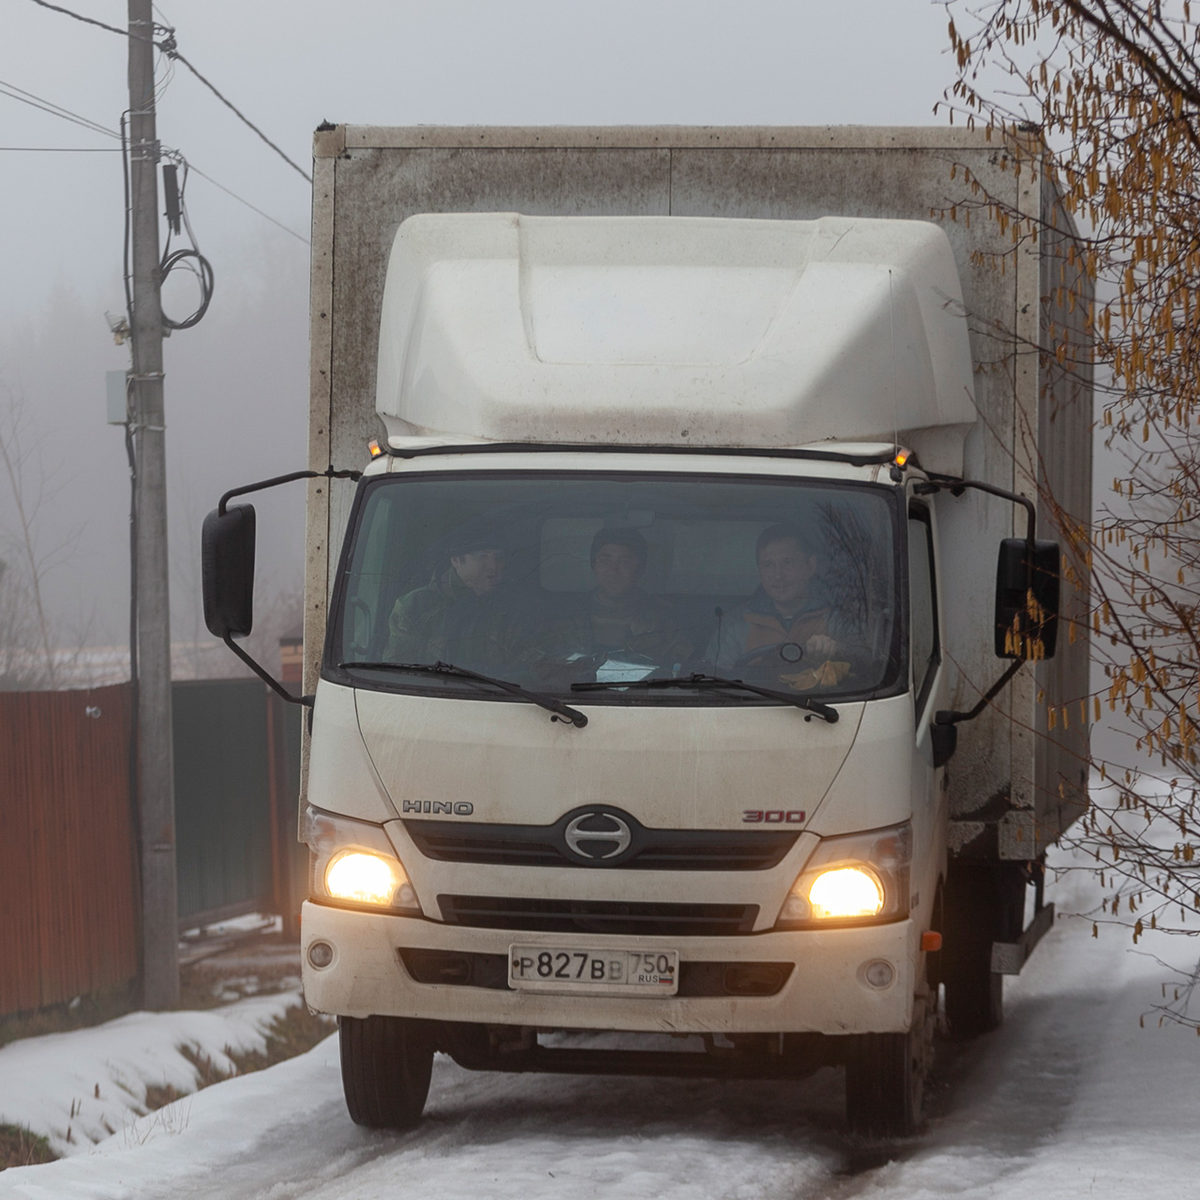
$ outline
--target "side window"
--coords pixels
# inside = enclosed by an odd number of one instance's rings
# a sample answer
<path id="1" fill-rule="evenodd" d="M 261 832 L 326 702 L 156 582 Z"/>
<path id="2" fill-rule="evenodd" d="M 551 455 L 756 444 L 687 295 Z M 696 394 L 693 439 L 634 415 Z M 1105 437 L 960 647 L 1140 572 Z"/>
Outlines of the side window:
<path id="1" fill-rule="evenodd" d="M 364 528 L 359 532 L 358 569 L 349 572 L 343 612 L 343 657 L 349 660 L 379 657 L 386 639 L 387 622 L 392 605 L 403 589 L 395 573 L 393 547 L 396 537 L 394 509 L 386 505 L 377 505 L 367 510 Z"/>
<path id="2" fill-rule="evenodd" d="M 922 506 L 914 506 L 909 509 L 908 531 L 909 565 L 910 651 L 916 711 L 920 713 L 928 696 L 941 655 L 939 646 L 934 565 L 932 527 L 929 512 Z"/>

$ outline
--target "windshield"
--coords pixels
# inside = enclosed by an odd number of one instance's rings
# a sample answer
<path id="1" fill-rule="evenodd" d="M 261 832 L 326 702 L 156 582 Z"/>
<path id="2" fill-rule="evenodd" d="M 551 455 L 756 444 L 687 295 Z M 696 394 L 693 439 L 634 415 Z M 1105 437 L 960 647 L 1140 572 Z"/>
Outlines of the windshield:
<path id="1" fill-rule="evenodd" d="M 335 589 L 326 673 L 361 686 L 495 699 L 506 692 L 444 671 L 405 669 L 443 663 L 582 704 L 780 703 L 748 690 L 714 685 L 711 679 L 740 680 L 814 699 L 847 699 L 896 690 L 902 676 L 898 634 L 895 500 L 889 488 L 870 485 L 730 476 L 470 472 L 377 477 L 362 485 Z"/>

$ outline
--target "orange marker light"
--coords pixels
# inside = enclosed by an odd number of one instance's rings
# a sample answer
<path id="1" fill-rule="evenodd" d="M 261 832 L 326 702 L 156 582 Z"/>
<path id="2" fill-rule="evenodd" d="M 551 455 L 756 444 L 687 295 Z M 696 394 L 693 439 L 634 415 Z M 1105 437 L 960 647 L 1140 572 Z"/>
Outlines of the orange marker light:
<path id="1" fill-rule="evenodd" d="M 379 457 L 384 452 L 377 439 L 371 439 L 368 443 L 368 447 L 369 453 L 372 459 Z"/>
<path id="2" fill-rule="evenodd" d="M 936 952 L 942 950 L 943 938 L 941 932 L 929 930 L 923 933 L 921 939 L 921 950 L 924 952 Z"/>

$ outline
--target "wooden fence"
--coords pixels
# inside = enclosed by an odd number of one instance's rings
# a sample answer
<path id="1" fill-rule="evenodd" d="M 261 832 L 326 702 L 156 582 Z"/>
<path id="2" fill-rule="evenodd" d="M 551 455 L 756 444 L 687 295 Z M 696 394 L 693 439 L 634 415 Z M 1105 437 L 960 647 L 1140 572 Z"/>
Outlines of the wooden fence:
<path id="1" fill-rule="evenodd" d="M 124 985 L 137 976 L 137 882 L 129 783 L 130 697 L 127 684 L 101 689 L 55 693 L 0 693 L 0 810 L 4 816 L 0 886 L 0 1014 L 36 1009 Z"/>
<path id="2" fill-rule="evenodd" d="M 137 858 L 137 822 L 130 785 L 131 690 L 127 684 L 87 691 L 0 693 L 0 948 L 0 1015 L 34 1010 L 123 987 L 138 978 L 140 904 Z M 307 858 L 294 841 L 300 716 L 254 679 L 174 684 L 177 867 L 181 924 L 187 928 L 214 923 L 242 911 L 282 914 L 286 933 L 295 934 Z"/>

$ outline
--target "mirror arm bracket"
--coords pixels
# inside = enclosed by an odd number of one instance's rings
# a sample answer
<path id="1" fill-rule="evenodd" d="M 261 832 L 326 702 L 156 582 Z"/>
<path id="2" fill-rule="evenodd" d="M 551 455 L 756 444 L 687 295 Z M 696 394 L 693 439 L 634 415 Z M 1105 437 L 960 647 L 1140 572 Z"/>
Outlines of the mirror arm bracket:
<path id="1" fill-rule="evenodd" d="M 968 489 L 980 491 L 1009 501 L 1024 508 L 1026 515 L 1026 592 L 1032 592 L 1036 534 L 1036 507 L 1029 497 L 980 481 L 947 478 L 933 479 L 919 484 L 913 489 L 921 494 L 931 494 L 948 489 L 954 497 L 959 497 Z M 934 717 L 934 724 L 951 726 L 977 718 L 984 709 L 1009 682 L 1027 659 L 1016 658 L 1005 671 L 969 711 L 939 710 Z"/>
<path id="2" fill-rule="evenodd" d="M 972 709 L 965 711 L 940 710 L 935 714 L 934 723 L 940 725 L 952 725 L 977 718 L 983 710 L 1008 683 L 1020 668 L 1028 660 L 1020 658 L 1014 660 L 1006 670 L 980 699 Z"/>
<path id="3" fill-rule="evenodd" d="M 222 639 L 227 647 L 248 666 L 263 681 L 286 702 L 300 705 L 312 709 L 315 699 L 314 695 L 293 695 L 251 656 L 234 641 L 231 635 L 227 634 Z"/>
<path id="4" fill-rule="evenodd" d="M 955 497 L 960 497 L 968 489 L 980 491 L 1008 501 L 1024 508 L 1026 515 L 1026 531 L 1025 538 L 1028 548 L 1028 570 L 1032 582 L 1032 562 L 1036 540 L 1036 506 L 1027 496 L 979 481 L 938 477 L 916 484 L 913 489 L 916 494 L 925 495 L 947 490 Z"/>
<path id="5" fill-rule="evenodd" d="M 217 511 L 220 516 L 224 516 L 229 502 L 236 497 L 302 479 L 321 478 L 359 480 L 362 474 L 360 470 L 346 469 L 336 469 L 331 465 L 322 471 L 306 470 L 293 472 L 229 490 L 220 497 Z M 235 643 L 231 635 L 226 633 L 222 639 L 227 647 L 276 693 L 286 702 L 297 704 L 312 710 L 316 698 L 312 695 L 296 695 L 290 692 L 249 654 Z"/>
<path id="6" fill-rule="evenodd" d="M 355 481 L 361 478 L 362 471 L 350 469 L 339 469 L 329 466 L 324 471 L 305 470 L 293 472 L 229 490 L 220 497 L 217 510 L 220 516 L 225 514 L 228 502 L 238 496 L 274 487 L 286 483 L 302 479 L 315 478 L 348 479 Z"/>

